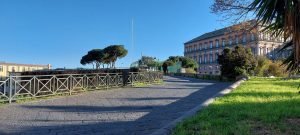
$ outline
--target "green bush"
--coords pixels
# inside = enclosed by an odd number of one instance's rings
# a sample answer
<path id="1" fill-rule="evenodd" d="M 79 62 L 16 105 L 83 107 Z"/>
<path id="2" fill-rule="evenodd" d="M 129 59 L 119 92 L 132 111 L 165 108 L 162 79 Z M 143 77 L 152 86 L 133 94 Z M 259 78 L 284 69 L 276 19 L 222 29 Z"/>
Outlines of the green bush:
<path id="1" fill-rule="evenodd" d="M 225 48 L 223 51 L 222 55 L 219 55 L 218 60 L 218 62 L 221 66 L 221 75 L 231 80 L 235 80 L 237 76 L 246 75 L 252 72 L 252 70 L 254 70 L 257 64 L 257 62 L 250 49 L 245 48 L 242 46 L 237 46 L 233 49 Z"/>
<path id="2" fill-rule="evenodd" d="M 196 71 L 193 69 L 195 68 L 187 68 L 185 69 L 186 73 L 194 73 L 195 75 Z"/>
<path id="3" fill-rule="evenodd" d="M 288 72 L 286 71 L 286 67 L 282 65 L 282 61 L 278 60 L 279 61 L 273 61 L 267 58 L 262 56 L 258 56 L 257 58 L 258 64 L 254 71 L 256 76 L 264 77 L 273 76 L 279 77 L 283 77 L 287 76 Z"/>
<path id="4" fill-rule="evenodd" d="M 286 71 L 285 67 L 282 66 L 282 62 L 280 61 L 276 61 L 271 63 L 270 64 L 267 71 L 268 71 L 269 75 L 277 76 L 278 77 L 282 77 L 287 76 L 287 73 L 284 71 Z"/>

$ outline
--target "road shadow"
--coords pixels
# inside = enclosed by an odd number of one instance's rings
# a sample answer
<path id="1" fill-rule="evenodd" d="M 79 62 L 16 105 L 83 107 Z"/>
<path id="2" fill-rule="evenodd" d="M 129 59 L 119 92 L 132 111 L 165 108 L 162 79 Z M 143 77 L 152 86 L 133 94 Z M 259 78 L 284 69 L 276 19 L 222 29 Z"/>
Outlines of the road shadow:
<path id="1" fill-rule="evenodd" d="M 41 126 L 37 125 L 29 127 L 24 127 L 17 129 L 19 130 L 0 131 L 1 134 L 43 134 L 43 135 L 60 133 L 61 134 L 102 134 L 120 134 L 124 135 L 131 134 L 149 134 L 164 126 L 170 122 L 174 120 L 183 115 L 187 111 L 204 102 L 204 101 L 220 92 L 222 90 L 228 87 L 231 83 L 218 82 L 214 81 L 206 81 L 195 79 L 191 79 L 183 78 L 186 80 L 183 88 L 187 87 L 191 87 L 191 89 L 201 86 L 200 89 L 185 97 L 179 98 L 175 97 L 147 98 L 129 98 L 126 100 L 176 100 L 176 101 L 166 105 L 156 106 L 151 106 L 147 105 L 143 106 L 119 106 L 115 107 L 93 106 L 56 106 L 34 105 L 23 105 L 22 107 L 33 109 L 43 109 L 60 112 L 90 112 L 94 113 L 101 112 L 147 112 L 147 114 L 135 120 L 131 121 L 112 121 L 114 122 L 97 121 L 93 123 L 87 123 L 83 122 L 79 124 L 74 124 L 68 125 L 64 124 L 49 126 Z M 165 83 L 171 84 L 180 82 L 181 77 L 168 77 Z M 206 85 L 202 85 L 201 83 L 207 83 Z"/>
<path id="2" fill-rule="evenodd" d="M 189 83 L 197 83 L 201 82 L 214 83 L 220 82 L 221 81 L 211 80 L 206 80 L 202 79 L 198 78 L 200 79 L 195 78 L 191 78 L 179 76 L 172 76 L 171 75 L 172 79 L 169 79 L 168 77 L 164 77 L 167 79 L 164 79 L 165 82 L 169 82 L 180 83 L 188 82 Z M 178 80 L 179 79 L 181 80 Z"/>

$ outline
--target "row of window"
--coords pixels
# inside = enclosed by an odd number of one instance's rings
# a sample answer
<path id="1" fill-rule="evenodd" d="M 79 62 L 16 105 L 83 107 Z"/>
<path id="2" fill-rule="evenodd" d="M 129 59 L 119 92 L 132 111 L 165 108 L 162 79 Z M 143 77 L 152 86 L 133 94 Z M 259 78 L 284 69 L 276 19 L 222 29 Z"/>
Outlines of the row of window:
<path id="1" fill-rule="evenodd" d="M 214 53 L 216 54 L 206 54 L 198 56 L 198 63 L 200 64 L 213 63 L 217 62 L 217 60 L 219 53 Z M 193 60 L 194 59 L 196 62 L 197 60 L 197 56 L 194 56 Z"/>
<path id="2" fill-rule="evenodd" d="M 185 52 L 190 52 L 204 49 L 213 48 L 219 48 L 220 46 L 220 42 L 217 38 L 217 41 L 216 39 L 214 43 L 214 41 L 204 42 L 204 44 L 200 43 L 197 45 L 198 44 L 193 44 L 195 45 L 185 47 Z M 236 34 L 234 41 L 232 37 L 229 37 L 228 41 L 228 45 L 233 45 L 234 42 L 236 43 L 234 44 L 239 44 L 240 42 L 240 40 L 238 36 Z M 242 43 L 246 43 L 247 41 L 247 36 L 245 33 L 242 38 Z M 223 38 L 221 41 L 221 46 L 223 46 L 223 48 L 226 44 L 226 39 Z M 252 32 L 250 39 L 252 41 L 256 40 L 255 39 L 255 37 L 253 33 Z"/>
<path id="3" fill-rule="evenodd" d="M 277 50 L 279 50 L 272 47 L 261 47 L 256 49 L 255 47 L 251 47 L 251 50 L 252 54 L 256 55 L 265 56 L 272 58 L 283 57 L 287 57 L 289 53 L 286 51 L 282 53 L 278 53 Z M 191 58 L 198 62 L 199 64 L 203 64 L 216 63 L 219 55 L 220 55 L 219 51 L 217 50 L 214 54 L 211 50 L 210 53 L 205 54 L 201 54 L 197 56 L 189 57 Z"/>
<path id="4" fill-rule="evenodd" d="M 203 66 L 199 67 L 199 70 L 220 70 L 220 66 L 216 65 L 214 66 Z"/>
<path id="5" fill-rule="evenodd" d="M 219 52 L 219 50 L 214 51 L 216 52 L 210 51 L 209 53 L 201 54 L 198 56 L 194 55 L 196 56 L 190 57 L 190 58 L 194 59 L 196 61 L 200 64 L 215 63 L 217 62 L 218 54 L 219 56 L 221 52 Z M 268 48 L 266 52 L 265 50 L 266 53 L 264 53 L 264 49 L 266 48 L 258 48 L 259 50 L 257 51 L 255 47 L 251 47 L 251 50 L 252 54 L 257 55 L 264 55 L 270 53 L 271 48 Z"/>
<path id="6" fill-rule="evenodd" d="M 282 36 L 275 38 L 272 34 L 268 33 L 260 33 L 259 35 L 259 39 L 262 40 L 275 41 L 280 42 L 284 42 L 284 38 Z"/>
<path id="7" fill-rule="evenodd" d="M 212 71 L 208 72 L 201 72 L 201 71 L 198 73 L 203 74 L 208 74 L 213 75 L 214 74 L 218 75 L 220 72 L 221 71 L 217 71 L 213 72 Z"/>
<path id="8" fill-rule="evenodd" d="M 38 68 L 27 67 L 23 67 L 22 70 L 22 72 L 29 71 L 37 70 Z M 12 67 L 7 69 L 8 72 L 16 72 L 16 67 L 17 68 L 19 67 L 12 66 Z M 1 64 L 0 66 L 0 72 L 3 72 L 4 70 L 3 66 Z M 17 72 L 20 72 L 21 71 L 20 67 L 19 70 Z"/>

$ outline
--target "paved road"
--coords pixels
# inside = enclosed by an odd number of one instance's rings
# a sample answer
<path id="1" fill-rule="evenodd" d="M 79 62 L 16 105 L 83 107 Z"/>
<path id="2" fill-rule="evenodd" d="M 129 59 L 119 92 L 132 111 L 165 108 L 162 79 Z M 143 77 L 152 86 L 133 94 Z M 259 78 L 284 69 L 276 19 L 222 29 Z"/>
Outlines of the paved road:
<path id="1" fill-rule="evenodd" d="M 136 134 L 141 135 L 150 134 L 184 114 L 187 111 L 198 105 L 221 90 L 230 85 L 230 83 L 222 83 L 211 81 L 202 81 L 194 79 L 166 77 L 164 85 L 158 85 L 141 88 L 131 88 L 115 89 L 89 92 L 75 96 L 61 97 L 54 99 L 40 101 L 21 104 L 13 104 L 0 107 L 0 134 L 24 134 L 53 135 L 68 134 L 72 135 L 97 134 Z"/>

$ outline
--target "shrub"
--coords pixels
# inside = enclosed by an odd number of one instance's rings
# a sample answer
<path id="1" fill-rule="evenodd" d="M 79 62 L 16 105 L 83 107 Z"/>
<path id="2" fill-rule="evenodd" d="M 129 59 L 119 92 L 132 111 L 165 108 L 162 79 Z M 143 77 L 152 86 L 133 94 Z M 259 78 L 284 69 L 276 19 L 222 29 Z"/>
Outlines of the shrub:
<path id="1" fill-rule="evenodd" d="M 258 63 L 256 68 L 255 68 L 254 72 L 256 76 L 265 76 L 266 73 L 264 72 L 267 70 L 268 66 L 269 65 L 271 61 L 265 57 L 263 56 L 258 56 L 257 58 L 256 56 L 257 62 Z"/>
<path id="2" fill-rule="evenodd" d="M 243 75 L 247 75 L 245 74 L 251 73 L 252 70 L 254 70 L 257 64 L 255 57 L 252 54 L 251 50 L 247 49 L 242 46 L 237 46 L 232 50 L 226 47 L 223 51 L 223 54 L 218 56 L 218 62 L 221 66 L 221 75 L 231 80 L 233 80 L 237 77 Z"/>
<path id="3" fill-rule="evenodd" d="M 271 63 L 270 64 L 267 71 L 268 71 L 268 74 L 273 76 L 282 77 L 287 76 L 286 70 L 285 67 L 282 66 L 282 62 L 280 61 L 276 61 Z"/>
<path id="4" fill-rule="evenodd" d="M 187 68 L 185 69 L 186 73 L 196 73 L 195 69 L 193 68 Z"/>
<path id="5" fill-rule="evenodd" d="M 286 66 L 285 68 L 282 64 L 282 61 L 278 60 L 273 62 L 273 61 L 267 58 L 262 56 L 258 56 L 257 58 L 258 64 L 254 71 L 256 76 L 264 77 L 271 76 L 283 77 L 287 76 L 288 72 L 286 72 Z"/>

